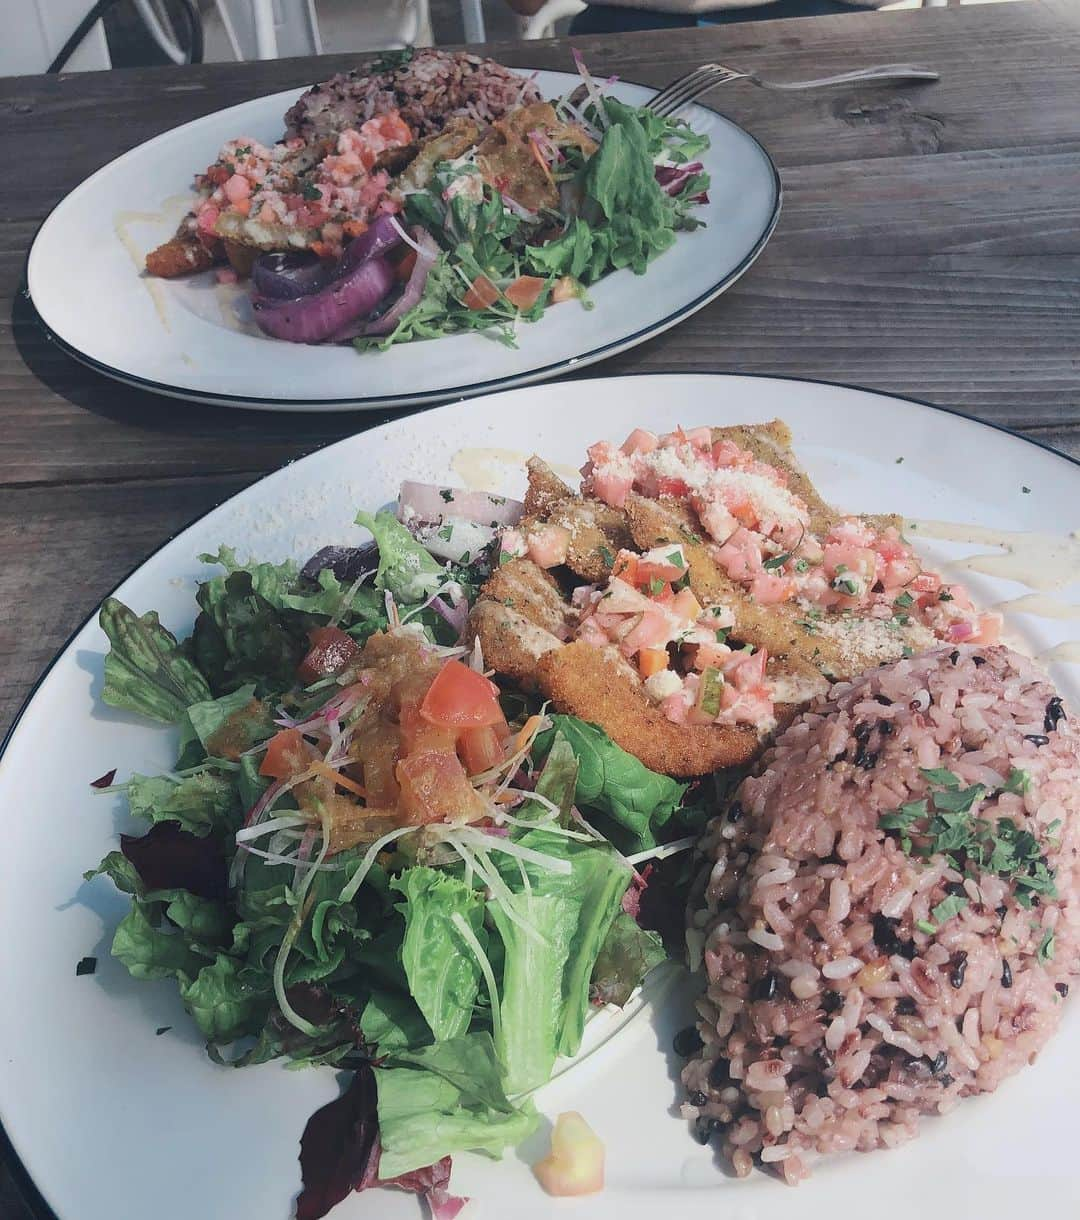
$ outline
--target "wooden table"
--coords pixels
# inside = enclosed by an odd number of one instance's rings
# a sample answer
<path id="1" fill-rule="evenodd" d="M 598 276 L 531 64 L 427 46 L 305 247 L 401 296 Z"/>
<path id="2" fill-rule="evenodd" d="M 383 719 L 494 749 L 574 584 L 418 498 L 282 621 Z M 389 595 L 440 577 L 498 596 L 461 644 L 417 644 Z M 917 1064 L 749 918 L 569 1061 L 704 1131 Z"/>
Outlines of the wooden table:
<path id="1" fill-rule="evenodd" d="M 589 371 L 592 376 L 640 370 L 718 370 L 799 375 L 907 394 L 968 411 L 1080 456 L 1080 129 L 1080 7 L 1072 0 L 1027 0 L 1014 4 L 869 14 L 580 40 L 593 71 L 661 85 L 697 63 L 718 58 L 781 78 L 815 76 L 873 62 L 922 62 L 941 72 L 939 84 L 899 88 L 851 88 L 799 97 L 734 85 L 712 100 L 768 146 L 784 177 L 785 203 L 779 227 L 760 261 L 732 291 L 669 333 Z M 352 64 L 330 55 L 323 60 L 145 70 L 0 81 L 0 117 L 9 168 L 0 182 L 0 286 L 12 305 L 11 322 L 0 327 L 0 656 L 0 732 L 6 728 L 40 669 L 122 575 L 178 527 L 281 463 L 383 419 L 386 415 L 265 415 L 192 406 L 121 387 L 74 364 L 45 340 L 19 291 L 26 252 L 38 224 L 60 197 L 105 162 L 164 129 L 252 96 L 303 84 Z M 521 67 L 572 68 L 569 43 L 557 41 L 490 48 L 493 55 Z M 25 1220 L 9 1181 L 0 1174 L 0 1219 Z"/>

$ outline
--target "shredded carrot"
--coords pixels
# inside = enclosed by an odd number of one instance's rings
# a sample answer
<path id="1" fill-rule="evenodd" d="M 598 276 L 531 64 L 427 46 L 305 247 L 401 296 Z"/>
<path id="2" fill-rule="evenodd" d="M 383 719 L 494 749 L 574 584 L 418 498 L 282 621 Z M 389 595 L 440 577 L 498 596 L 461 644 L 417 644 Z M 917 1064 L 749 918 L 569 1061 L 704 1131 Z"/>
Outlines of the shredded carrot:
<path id="1" fill-rule="evenodd" d="M 322 762 L 314 764 L 312 769 L 321 775 L 329 779 L 337 785 L 365 799 L 367 794 L 363 786 Z"/>
<path id="2" fill-rule="evenodd" d="M 549 182 L 554 186 L 554 179 L 549 165 L 540 148 L 539 143 L 534 134 L 530 133 L 528 140 L 533 156 L 541 167 Z"/>
<path id="3" fill-rule="evenodd" d="M 542 723 L 542 717 L 535 714 L 528 718 L 516 737 L 514 753 L 521 751 L 538 732 Z"/>

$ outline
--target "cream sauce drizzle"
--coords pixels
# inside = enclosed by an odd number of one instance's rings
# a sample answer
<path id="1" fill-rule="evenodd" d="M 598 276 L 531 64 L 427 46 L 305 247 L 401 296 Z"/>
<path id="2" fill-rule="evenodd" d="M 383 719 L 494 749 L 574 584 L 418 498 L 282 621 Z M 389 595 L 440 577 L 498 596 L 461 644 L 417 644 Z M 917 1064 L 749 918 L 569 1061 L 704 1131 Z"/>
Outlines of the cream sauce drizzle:
<path id="1" fill-rule="evenodd" d="M 167 332 L 171 329 L 167 309 L 167 300 L 162 284 L 152 277 L 145 275 L 144 264 L 145 254 L 130 232 L 130 226 L 137 224 L 160 224 L 164 217 L 159 212 L 119 211 L 114 216 L 113 226 L 115 234 L 132 261 L 152 301 L 159 320 Z"/>
<path id="2" fill-rule="evenodd" d="M 914 538 L 931 538 L 998 548 L 997 553 L 979 553 L 965 558 L 949 560 L 951 566 L 1017 582 L 1037 591 L 1060 590 L 1080 581 L 1080 530 L 1064 535 L 997 530 L 993 528 L 929 520 L 911 520 L 906 523 Z"/>
<path id="3" fill-rule="evenodd" d="M 1047 665 L 1057 662 L 1062 662 L 1074 664 L 1080 664 L 1080 641 L 1067 640 L 1039 653 L 1036 659 L 1042 664 Z"/>
<path id="4" fill-rule="evenodd" d="M 468 490 L 499 491 L 504 481 L 506 468 L 522 471 L 529 457 L 526 453 L 507 449 L 475 447 L 459 449 L 451 459 L 451 468 L 463 481 Z M 550 463 L 552 470 L 562 478 L 575 485 L 580 476 L 578 469 L 568 465 Z"/>
<path id="5" fill-rule="evenodd" d="M 1080 605 L 1073 605 L 1035 592 L 994 604 L 987 608 L 1003 613 L 1023 613 L 1049 619 L 1065 620 L 1070 619 L 1080 619 Z"/>

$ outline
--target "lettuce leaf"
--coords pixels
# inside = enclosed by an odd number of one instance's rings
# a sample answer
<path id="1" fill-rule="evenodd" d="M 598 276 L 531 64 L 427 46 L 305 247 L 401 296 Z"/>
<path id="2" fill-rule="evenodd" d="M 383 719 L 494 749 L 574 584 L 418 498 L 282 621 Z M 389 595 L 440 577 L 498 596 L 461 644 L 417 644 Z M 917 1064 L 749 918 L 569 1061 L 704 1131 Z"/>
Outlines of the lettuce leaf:
<path id="1" fill-rule="evenodd" d="M 173 635 L 161 626 L 156 612 L 151 611 L 140 617 L 116 599 L 110 597 L 103 602 L 99 615 L 99 623 L 109 640 L 110 648 L 105 660 L 102 699 L 111 706 L 134 712 L 165 723 L 176 723 L 190 704 L 209 698 L 211 693 L 205 678 Z"/>
<path id="2" fill-rule="evenodd" d="M 526 863 L 527 889 L 515 861 L 500 864 L 500 872 L 513 893 L 514 910 L 520 922 L 513 921 L 498 901 L 487 906 L 505 949 L 500 1004 L 501 1024 L 497 1050 L 505 1068 L 507 1091 L 521 1093 L 548 1081 L 557 1054 L 574 1054 L 579 1047 L 588 1001 L 589 980 L 598 954 L 631 876 L 630 870 L 613 851 L 597 844 L 570 840 L 548 831 L 534 829 L 514 838 L 517 843 L 544 854 L 570 860 L 571 873 L 564 875 Z M 528 934 L 521 924 L 529 925 L 537 935 Z"/>
<path id="3" fill-rule="evenodd" d="M 451 920 L 458 913 L 465 919 L 482 943 L 487 939 L 482 927 L 484 903 L 480 894 L 453 876 L 427 867 L 416 866 L 407 869 L 390 884 L 407 898 L 398 908 L 405 918 L 405 931 L 401 953 L 411 995 L 423 1014 L 437 1041 L 452 1039 L 466 1032 L 470 1024 L 480 981 L 480 967 Z"/>
<path id="4" fill-rule="evenodd" d="M 655 831 L 664 826 L 679 805 L 688 785 L 650 770 L 634 756 L 623 750 L 599 727 L 569 715 L 553 715 L 554 728 L 537 739 L 535 758 L 546 757 L 558 732 L 566 739 L 579 764 L 576 786 L 576 802 L 600 811 L 626 833 L 625 847 L 632 851 L 648 849 L 656 844 Z"/>
<path id="5" fill-rule="evenodd" d="M 403 1057 L 393 1058 L 375 1071 L 382 1152 L 379 1167 L 380 1179 L 387 1180 L 434 1163 L 455 1152 L 469 1150 L 497 1156 L 529 1135 L 536 1125 L 536 1114 L 511 1106 L 498 1082 L 499 1064 L 489 1035 L 479 1032 Z"/>
<path id="6" fill-rule="evenodd" d="M 622 1006 L 654 967 L 667 959 L 667 953 L 658 934 L 644 929 L 626 912 L 620 910 L 615 916 L 593 968 L 589 991 L 590 1001 L 595 1004 L 613 1004 Z"/>
<path id="7" fill-rule="evenodd" d="M 207 768 L 187 777 L 132 775 L 125 786 L 131 814 L 150 822 L 173 821 L 191 833 L 203 836 L 213 831 L 237 830 L 241 814 L 232 773 Z"/>
<path id="8" fill-rule="evenodd" d="M 419 602 L 434 593 L 447 579 L 447 572 L 413 537 L 406 527 L 399 522 L 391 511 L 382 510 L 374 515 L 362 510 L 356 514 L 356 523 L 368 529 L 373 535 L 379 547 L 379 565 L 374 583 L 377 588 L 389 591 L 398 602 Z"/>
<path id="9" fill-rule="evenodd" d="M 205 959 L 191 949 L 182 935 L 155 927 L 148 915 L 146 907 L 140 901 L 134 901 L 131 909 L 117 927 L 112 943 L 111 954 L 119 959 L 135 979 L 179 978 L 182 982 L 193 980 L 205 964 Z"/>
<path id="10" fill-rule="evenodd" d="M 243 971 L 243 963 L 228 955 L 219 953 L 213 963 L 204 965 L 192 981 L 181 981 L 180 993 L 185 1006 L 208 1041 L 227 1044 L 244 1035 L 257 1033 L 264 1024 L 272 997 L 272 988 L 268 985 L 261 989 L 253 988 L 251 973 Z"/>

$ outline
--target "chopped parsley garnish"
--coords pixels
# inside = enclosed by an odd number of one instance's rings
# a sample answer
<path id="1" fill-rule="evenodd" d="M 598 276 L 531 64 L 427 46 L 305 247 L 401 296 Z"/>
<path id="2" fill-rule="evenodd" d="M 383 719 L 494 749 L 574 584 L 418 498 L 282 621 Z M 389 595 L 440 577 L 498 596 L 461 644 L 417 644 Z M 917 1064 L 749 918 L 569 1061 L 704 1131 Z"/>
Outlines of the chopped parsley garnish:
<path id="1" fill-rule="evenodd" d="M 943 588 L 939 593 L 939 601 L 946 602 L 954 600 L 953 595 L 948 590 Z"/>
<path id="2" fill-rule="evenodd" d="M 648 583 L 648 590 L 651 596 L 656 596 L 662 593 L 666 582 L 659 578 L 652 578 Z"/>
<path id="3" fill-rule="evenodd" d="M 787 561 L 791 559 L 793 553 L 789 552 L 785 552 L 765 560 L 763 564 L 764 569 L 772 571 L 782 568 Z"/>
<path id="4" fill-rule="evenodd" d="M 166 1033 L 171 1031 L 172 1026 L 162 1026 L 157 1028 L 155 1032 L 156 1036 L 160 1036 Z"/>
<path id="5" fill-rule="evenodd" d="M 934 907 L 931 912 L 939 927 L 969 905 L 969 898 L 961 896 L 950 895 Z"/>
<path id="6" fill-rule="evenodd" d="M 832 582 L 832 587 L 838 591 L 845 592 L 851 596 L 856 596 L 861 592 L 859 580 L 853 576 L 842 576 L 838 575 Z"/>
<path id="7" fill-rule="evenodd" d="M 1021 490 L 1023 494 L 1030 494 L 1031 488 L 1022 484 Z"/>
<path id="8" fill-rule="evenodd" d="M 1004 786 L 1004 791 L 1015 794 L 1025 794 L 1031 786 L 1031 778 L 1029 773 L 1021 769 L 1012 768 Z"/>
<path id="9" fill-rule="evenodd" d="M 95 973 L 97 965 L 97 958 L 93 956 L 85 956 L 77 963 L 75 972 L 77 976 L 91 975 Z"/>
<path id="10" fill-rule="evenodd" d="M 301 188 L 301 196 L 304 200 L 309 201 L 321 200 L 322 196 L 321 192 L 317 186 L 311 182 L 305 182 Z"/>
<path id="11" fill-rule="evenodd" d="M 1013 769 L 1007 786 L 992 792 L 983 783 L 961 787 L 959 777 L 945 768 L 920 768 L 920 772 L 934 788 L 925 799 L 908 802 L 878 818 L 881 830 L 897 832 L 904 853 L 926 858 L 937 854 L 945 857 L 951 867 L 970 876 L 982 869 L 1013 883 L 1015 901 L 1027 910 L 1035 904 L 1034 895 L 1057 897 L 1055 878 L 1036 836 L 1006 816 L 993 820 L 972 813 L 977 803 L 987 797 L 1018 790 L 1021 783 L 1029 782 L 1026 773 Z M 967 899 L 947 899 L 932 911 L 939 923 L 967 905 Z"/>
<path id="12" fill-rule="evenodd" d="M 470 563 L 471 559 L 471 551 L 464 551 L 457 562 L 462 565 L 466 565 Z"/>
<path id="13" fill-rule="evenodd" d="M 676 550 L 668 554 L 667 557 L 668 561 L 680 569 L 685 569 L 686 565 L 685 561 L 680 550 Z"/>
<path id="14" fill-rule="evenodd" d="M 810 635 L 816 634 L 818 630 L 817 624 L 809 619 L 803 620 L 796 620 L 796 624 L 801 627 Z"/>
<path id="15" fill-rule="evenodd" d="M 487 497 L 491 503 L 500 506 L 506 504 L 506 497 L 491 494 Z"/>
<path id="16" fill-rule="evenodd" d="M 894 463 L 898 465 L 904 463 L 904 458 L 905 457 L 901 456 L 896 459 Z"/>
<path id="17" fill-rule="evenodd" d="M 920 919 L 916 923 L 916 927 L 921 931 L 928 935 L 933 935 L 937 930 L 936 926 L 929 921 Z"/>
<path id="18" fill-rule="evenodd" d="M 894 601 L 894 606 L 906 609 L 912 605 L 914 601 L 913 596 L 905 590 Z"/>
<path id="19" fill-rule="evenodd" d="M 601 559 L 606 566 L 610 568 L 614 566 L 615 557 L 609 548 L 603 545 L 601 545 L 596 548 Z"/>
<path id="20" fill-rule="evenodd" d="M 900 614 L 895 616 L 895 622 L 900 626 L 909 626 L 912 621 L 911 616 L 906 614 Z"/>
<path id="21" fill-rule="evenodd" d="M 701 537 L 684 527 L 680 527 L 680 532 L 685 540 L 690 543 L 696 545 L 701 545 Z"/>
<path id="22" fill-rule="evenodd" d="M 799 573 L 804 573 L 810 569 L 810 562 L 804 558 L 801 558 L 794 563 L 794 570 Z"/>
<path id="23" fill-rule="evenodd" d="M 438 537 L 446 541 L 450 541 L 453 534 L 453 527 L 451 524 L 447 524 L 438 529 Z"/>
<path id="24" fill-rule="evenodd" d="M 1039 947 L 1037 953 L 1039 961 L 1045 963 L 1053 959 L 1055 948 L 1055 933 L 1050 929 L 1046 929 Z"/>
<path id="25" fill-rule="evenodd" d="M 502 550 L 499 554 L 498 561 L 499 567 L 511 561 L 514 557 L 509 551 Z"/>
<path id="26" fill-rule="evenodd" d="M 717 628 L 715 632 L 716 640 L 718 643 L 723 644 L 726 642 L 728 635 L 728 629 L 722 628 Z"/>
<path id="27" fill-rule="evenodd" d="M 441 489 L 439 493 L 443 500 L 448 503 L 452 502 L 454 498 L 453 492 L 449 489 Z"/>
<path id="28" fill-rule="evenodd" d="M 904 659 L 909 659 L 914 655 L 914 651 L 912 647 L 905 645 L 901 649 L 901 654 Z"/>

